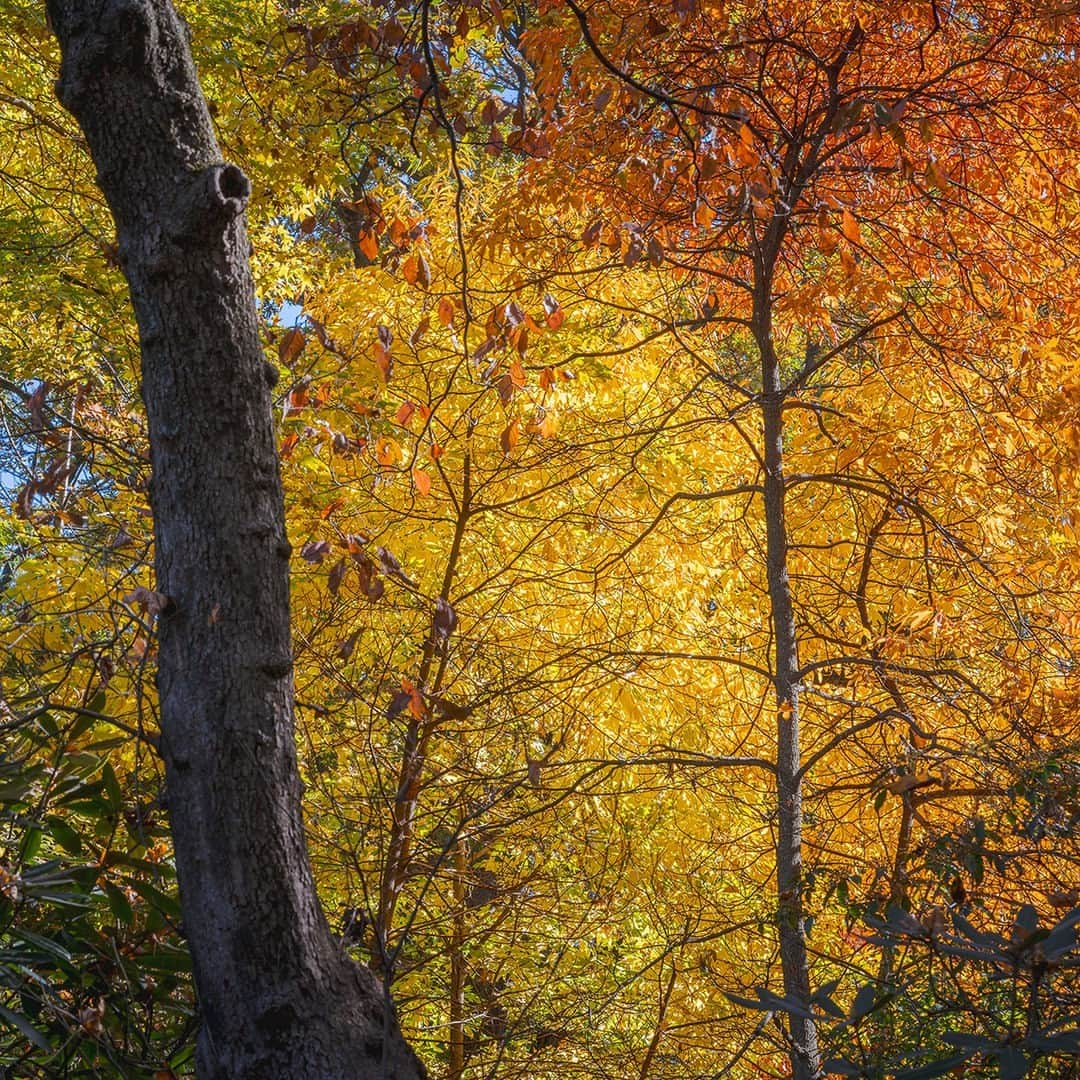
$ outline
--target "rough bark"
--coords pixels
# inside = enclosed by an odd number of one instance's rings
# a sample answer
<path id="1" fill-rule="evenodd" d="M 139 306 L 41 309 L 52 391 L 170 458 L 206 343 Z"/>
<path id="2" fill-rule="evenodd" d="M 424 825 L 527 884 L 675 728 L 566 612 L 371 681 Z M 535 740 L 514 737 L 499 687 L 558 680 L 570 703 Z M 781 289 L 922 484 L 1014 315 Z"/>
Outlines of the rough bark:
<path id="1" fill-rule="evenodd" d="M 773 344 L 768 273 L 760 273 L 752 327 L 762 362 L 762 410 L 764 445 L 764 508 L 766 528 L 767 579 L 774 641 L 774 678 L 777 709 L 776 779 L 777 807 L 776 875 L 778 898 L 778 935 L 785 996 L 809 1010 L 811 995 L 803 897 L 802 852 L 802 817 L 799 679 L 796 626 L 788 564 L 789 541 L 786 520 L 783 433 L 783 401 L 780 366 Z M 790 1058 L 794 1080 L 814 1080 L 821 1075 L 821 1059 L 815 1022 L 803 1016 L 789 1014 Z"/>
<path id="2" fill-rule="evenodd" d="M 56 93 L 82 126 L 98 170 L 98 180 L 116 219 L 120 255 L 137 317 L 152 458 L 157 590 L 172 598 L 172 611 L 160 619 L 158 683 L 168 798 L 183 911 L 202 1015 L 197 1064 L 202 1078 L 417 1079 L 425 1071 L 401 1037 L 390 1001 L 372 974 L 349 961 L 332 935 L 317 899 L 304 841 L 293 729 L 292 666 L 288 598 L 288 545 L 271 414 L 270 369 L 262 358 L 244 215 L 250 185 L 241 170 L 222 160 L 188 48 L 187 29 L 167 0 L 49 0 L 49 13 L 64 55 Z"/>

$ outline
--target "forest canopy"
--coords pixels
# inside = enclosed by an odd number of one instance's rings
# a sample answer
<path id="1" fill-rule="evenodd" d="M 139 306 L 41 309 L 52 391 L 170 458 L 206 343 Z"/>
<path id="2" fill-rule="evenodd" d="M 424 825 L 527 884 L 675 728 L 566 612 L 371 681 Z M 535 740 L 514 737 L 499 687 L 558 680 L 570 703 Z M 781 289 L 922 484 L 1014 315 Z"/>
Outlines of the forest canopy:
<path id="1" fill-rule="evenodd" d="M 288 539 L 292 650 L 280 672 L 295 694 L 295 752 L 310 867 L 335 948 L 377 981 L 432 1078 L 595 1078 L 1073 1076 L 1080 1065 L 1080 558 L 1076 515 L 1080 473 L 1080 14 L 1073 4 L 687 0 L 284 0 L 180 3 L 220 158 L 210 167 L 245 217 Z M 42 5 L 6 0 L 0 119 L 0 1063 L 9 1076 L 192 1076 L 213 963 L 191 959 L 170 821 L 180 789 L 163 762 L 158 643 L 175 606 L 154 568 L 160 446 L 146 422 L 162 386 L 187 386 L 160 439 L 238 404 L 227 352 L 187 381 L 154 371 L 129 241 L 85 120 L 56 97 L 61 51 Z M 224 499 L 246 494 L 246 469 L 231 458 L 206 466 Z M 211 636 L 252 614 L 215 603 L 213 579 L 198 624 Z M 254 559 L 267 527 L 253 520 L 227 539 Z M 238 824 L 236 843 L 257 853 L 267 838 Z"/>

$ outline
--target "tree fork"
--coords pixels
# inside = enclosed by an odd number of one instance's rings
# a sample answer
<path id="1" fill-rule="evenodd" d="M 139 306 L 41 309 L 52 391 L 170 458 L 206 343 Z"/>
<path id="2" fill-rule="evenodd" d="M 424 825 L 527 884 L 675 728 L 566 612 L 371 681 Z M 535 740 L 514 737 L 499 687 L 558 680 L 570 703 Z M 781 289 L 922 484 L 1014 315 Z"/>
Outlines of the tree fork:
<path id="1" fill-rule="evenodd" d="M 138 323 L 152 463 L 156 588 L 172 599 L 171 614 L 160 618 L 158 684 L 167 790 L 183 912 L 202 1015 L 197 1058 L 200 1076 L 215 1080 L 286 1078 L 330 1080 L 415 1080 L 426 1072 L 401 1035 L 389 997 L 371 972 L 352 963 L 330 931 L 317 898 L 304 838 L 293 726 L 292 662 L 284 507 L 244 219 L 250 185 L 239 167 L 223 163 L 190 54 L 186 27 L 167 0 L 48 0 L 49 15 L 63 54 L 57 94 L 85 133 L 101 186 L 116 221 L 119 252 Z"/>

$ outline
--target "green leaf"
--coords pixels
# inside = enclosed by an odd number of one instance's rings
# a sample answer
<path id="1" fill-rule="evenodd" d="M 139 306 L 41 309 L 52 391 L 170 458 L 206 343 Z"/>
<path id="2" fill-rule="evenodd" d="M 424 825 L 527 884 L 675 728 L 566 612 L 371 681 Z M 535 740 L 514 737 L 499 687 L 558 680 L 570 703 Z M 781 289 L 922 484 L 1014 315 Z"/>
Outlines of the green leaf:
<path id="1" fill-rule="evenodd" d="M 106 762 L 102 770 L 102 780 L 104 789 L 110 809 L 115 812 L 120 810 L 122 806 L 122 792 L 114 770 L 111 764 Z"/>
<path id="2" fill-rule="evenodd" d="M 44 957 L 52 957 L 66 964 L 70 964 L 72 954 L 63 946 L 51 939 L 30 931 L 23 927 L 15 926 L 10 931 L 11 938 L 22 941 Z"/>
<path id="3" fill-rule="evenodd" d="M 177 901 L 146 882 L 133 877 L 126 877 L 124 881 L 150 904 L 169 918 L 177 922 L 181 919 L 181 911 Z"/>
<path id="4" fill-rule="evenodd" d="M 52 1047 L 46 1035 L 33 1026 L 25 1016 L 0 1005 L 0 1018 L 15 1028 L 30 1042 L 41 1050 L 50 1051 Z"/>
<path id="5" fill-rule="evenodd" d="M 123 925 L 128 926 L 132 924 L 134 916 L 132 907 L 123 891 L 110 882 L 105 882 L 103 888 L 107 898 L 109 907 L 116 920 Z"/>
<path id="6" fill-rule="evenodd" d="M 47 819 L 49 831 L 55 841 L 64 851 L 74 855 L 80 854 L 82 850 L 82 842 L 78 833 L 66 822 L 60 818 L 51 816 Z"/>
<path id="7" fill-rule="evenodd" d="M 42 828 L 36 823 L 29 826 L 24 836 L 22 847 L 20 854 L 22 862 L 28 862 L 33 860 L 37 855 L 40 848 L 42 837 Z"/>

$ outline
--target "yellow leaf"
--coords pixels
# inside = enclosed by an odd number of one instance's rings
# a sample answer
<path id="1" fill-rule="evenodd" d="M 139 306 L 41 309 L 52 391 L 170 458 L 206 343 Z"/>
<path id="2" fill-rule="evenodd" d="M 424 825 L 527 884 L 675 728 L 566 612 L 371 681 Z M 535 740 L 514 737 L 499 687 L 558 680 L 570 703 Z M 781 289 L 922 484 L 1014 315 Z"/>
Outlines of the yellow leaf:
<path id="1" fill-rule="evenodd" d="M 909 633 L 914 634 L 930 625 L 933 621 L 936 613 L 932 607 L 915 612 L 911 617 L 908 626 Z"/>
<path id="2" fill-rule="evenodd" d="M 846 468 L 861 456 L 863 452 L 862 448 L 856 444 L 851 444 L 837 455 L 836 468 L 838 472 L 842 471 Z"/>

